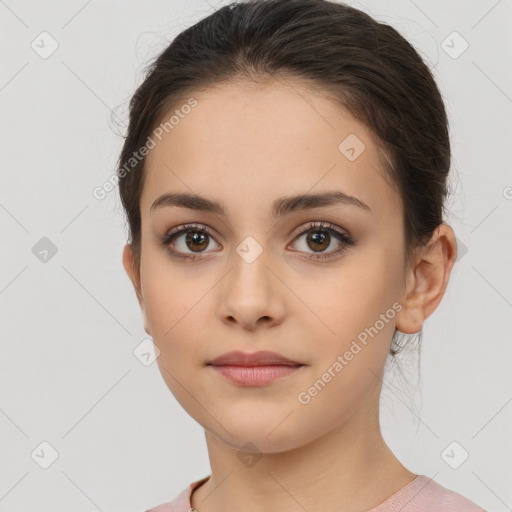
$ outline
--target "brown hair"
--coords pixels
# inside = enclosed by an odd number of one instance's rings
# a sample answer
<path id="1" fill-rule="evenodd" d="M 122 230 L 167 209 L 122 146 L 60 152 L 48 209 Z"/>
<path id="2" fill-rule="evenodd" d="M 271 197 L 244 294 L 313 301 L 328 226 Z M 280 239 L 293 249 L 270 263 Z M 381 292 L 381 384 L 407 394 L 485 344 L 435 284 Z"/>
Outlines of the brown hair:
<path id="1" fill-rule="evenodd" d="M 180 33 L 148 67 L 145 78 L 131 99 L 129 126 L 118 164 L 119 191 L 129 226 L 129 237 L 137 267 L 140 263 L 141 241 L 140 199 L 144 180 L 144 157 L 128 172 L 120 172 L 123 164 L 146 143 L 148 137 L 166 114 L 192 93 L 223 82 L 243 79 L 254 81 L 285 76 L 306 82 L 326 93 L 330 93 L 356 118 L 364 123 L 374 135 L 382 154 L 388 180 L 401 193 L 404 215 L 405 256 L 408 261 L 414 249 L 430 239 L 435 229 L 443 220 L 444 201 L 447 194 L 447 177 L 450 166 L 450 147 L 447 117 L 441 94 L 429 69 L 412 45 L 390 26 L 353 7 L 328 0 L 251 0 L 224 6 Z M 397 345 L 390 350 L 392 355 L 398 354 Z"/>

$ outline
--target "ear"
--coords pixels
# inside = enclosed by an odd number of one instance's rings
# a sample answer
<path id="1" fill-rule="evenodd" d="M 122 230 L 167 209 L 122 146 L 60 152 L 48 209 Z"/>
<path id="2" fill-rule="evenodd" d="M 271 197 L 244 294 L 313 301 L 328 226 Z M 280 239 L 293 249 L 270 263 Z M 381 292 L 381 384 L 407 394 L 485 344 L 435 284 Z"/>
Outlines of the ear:
<path id="1" fill-rule="evenodd" d="M 134 287 L 139 304 L 143 315 L 144 323 L 144 328 L 147 334 L 152 335 L 148 327 L 148 323 L 143 295 L 141 289 L 140 268 L 135 263 L 132 245 L 130 244 L 125 244 L 123 251 L 123 265 Z"/>
<path id="2" fill-rule="evenodd" d="M 403 308 L 396 317 L 396 328 L 403 333 L 411 334 L 419 332 L 422 328 L 424 322 L 435 310 L 443 297 L 457 254 L 457 244 L 453 230 L 449 225 L 442 223 L 436 229 L 427 245 L 418 249 L 416 258 L 411 268 L 407 269 L 406 284 L 400 302 Z"/>

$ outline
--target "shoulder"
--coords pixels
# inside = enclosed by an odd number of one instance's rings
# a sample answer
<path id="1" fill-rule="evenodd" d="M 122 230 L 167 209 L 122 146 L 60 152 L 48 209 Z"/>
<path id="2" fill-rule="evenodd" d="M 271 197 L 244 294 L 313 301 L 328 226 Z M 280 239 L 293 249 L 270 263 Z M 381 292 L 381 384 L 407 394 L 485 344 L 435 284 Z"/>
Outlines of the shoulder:
<path id="1" fill-rule="evenodd" d="M 173 503 L 173 501 L 169 502 L 167 502 L 147 510 L 144 512 L 174 512 Z"/>
<path id="2" fill-rule="evenodd" d="M 190 498 L 193 491 L 194 490 L 208 480 L 211 476 L 208 476 L 196 481 L 195 481 L 190 484 L 185 488 L 171 501 L 163 503 L 157 506 L 150 508 L 144 512 L 189 512 L 190 504 Z"/>
<path id="3" fill-rule="evenodd" d="M 174 500 L 167 502 L 161 504 L 157 506 L 151 508 L 144 512 L 188 512 L 189 504 L 188 506 L 188 501 L 191 485 L 188 486 L 188 487 L 182 490 Z"/>
<path id="4" fill-rule="evenodd" d="M 483 508 L 456 492 L 446 488 L 428 477 L 423 475 L 418 475 L 415 479 L 388 500 L 382 504 L 382 512 L 394 510 L 396 505 L 400 504 L 402 512 L 486 512 Z M 376 511 L 381 512 L 381 508 L 377 507 Z"/>
<path id="5" fill-rule="evenodd" d="M 145 511 L 146 512 L 181 512 L 181 510 L 182 509 L 176 508 L 176 504 L 183 491 L 182 492 L 178 497 L 171 501 L 163 503 L 157 506 L 155 506 Z M 184 509 L 185 511 L 188 509 Z"/>

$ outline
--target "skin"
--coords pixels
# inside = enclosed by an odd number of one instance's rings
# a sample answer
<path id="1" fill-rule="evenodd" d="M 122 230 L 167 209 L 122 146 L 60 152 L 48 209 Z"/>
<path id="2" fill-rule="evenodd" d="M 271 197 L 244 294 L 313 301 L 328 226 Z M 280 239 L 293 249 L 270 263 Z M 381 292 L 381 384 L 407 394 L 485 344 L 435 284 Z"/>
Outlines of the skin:
<path id="1" fill-rule="evenodd" d="M 199 512 L 219 512 L 227 510 L 266 511 L 340 510 L 358 512 L 374 508 L 416 477 L 400 463 L 383 440 L 379 424 L 379 401 L 383 372 L 395 328 L 405 333 L 417 333 L 441 301 L 457 254 L 453 230 L 442 222 L 425 248 L 419 248 L 411 266 L 406 266 L 401 198 L 386 178 L 371 131 L 326 96 L 296 81 L 276 80 L 257 84 L 235 81 L 193 94 L 199 104 L 149 152 L 146 164 L 146 179 L 140 202 L 142 226 L 140 267 L 135 264 L 131 245 L 124 246 L 123 264 L 133 284 L 143 313 L 145 328 L 160 351 L 158 365 L 167 386 L 186 411 L 204 427 L 212 475 L 192 496 L 192 506 Z M 228 381 L 205 363 L 230 350 L 250 352 L 270 349 L 305 365 L 295 373 L 264 386 L 248 388 Z M 271 203 L 280 196 L 341 190 L 365 202 L 372 211 L 343 204 L 292 213 L 278 220 L 270 216 Z M 297 396 L 315 383 L 366 327 L 372 326 L 396 302 L 402 308 L 307 405 L 299 402 Z M 293 237 L 294 230 L 322 220 L 348 232 L 355 243 L 329 259 L 313 260 L 320 247 L 306 240 L 308 233 Z M 190 192 L 223 203 L 227 217 L 171 205 L 149 212 L 153 201 L 164 192 Z M 157 237 L 184 223 L 197 223 L 209 227 L 212 234 L 198 251 L 181 234 L 173 246 L 183 254 L 200 256 L 195 262 L 173 257 Z M 356 134 L 367 148 L 352 162 L 337 147 L 349 134 Z M 264 251 L 250 265 L 235 250 L 248 235 L 254 238 Z M 320 252 L 333 254 L 341 245 L 333 235 Z M 243 463 L 239 454 L 261 456 L 254 465 Z M 256 446 L 257 454 L 243 446 L 249 442 Z"/>

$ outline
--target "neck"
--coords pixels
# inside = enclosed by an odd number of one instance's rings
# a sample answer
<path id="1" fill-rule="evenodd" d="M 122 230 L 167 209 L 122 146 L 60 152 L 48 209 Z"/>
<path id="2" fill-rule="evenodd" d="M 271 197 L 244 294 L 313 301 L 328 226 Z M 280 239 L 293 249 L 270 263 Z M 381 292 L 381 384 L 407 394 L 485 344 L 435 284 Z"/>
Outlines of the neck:
<path id="1" fill-rule="evenodd" d="M 240 450 L 229 446 L 207 431 L 205 433 L 212 471 L 209 479 L 192 494 L 191 505 L 198 512 L 219 512 L 243 508 L 245 512 L 261 512 L 271 510 L 283 512 L 302 512 L 306 510 L 342 510 L 346 512 L 357 512 L 374 508 L 411 481 L 417 476 L 405 468 L 392 453 L 381 436 L 377 410 L 369 422 L 367 411 L 309 443 L 294 449 L 276 453 L 258 453 L 244 452 L 245 463 L 241 463 Z"/>

